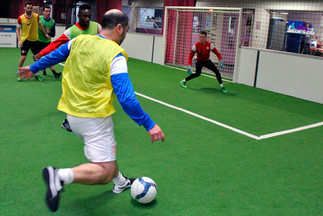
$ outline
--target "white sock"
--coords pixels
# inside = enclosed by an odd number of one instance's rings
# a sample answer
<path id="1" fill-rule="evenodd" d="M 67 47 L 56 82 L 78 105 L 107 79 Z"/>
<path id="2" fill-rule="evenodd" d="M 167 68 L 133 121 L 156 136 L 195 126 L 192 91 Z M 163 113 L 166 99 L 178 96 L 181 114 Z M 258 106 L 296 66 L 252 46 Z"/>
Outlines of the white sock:
<path id="1" fill-rule="evenodd" d="M 186 79 L 184 79 L 183 82 L 186 83 Z"/>
<path id="2" fill-rule="evenodd" d="M 74 179 L 74 175 L 73 171 L 69 168 L 65 168 L 63 169 L 59 169 L 58 171 L 58 175 L 60 180 L 63 181 L 64 185 L 66 185 L 72 183 Z"/>
<path id="3" fill-rule="evenodd" d="M 118 185 L 122 185 L 126 180 L 126 178 L 119 172 L 117 177 L 113 178 L 113 180 L 114 184 Z"/>
<path id="4" fill-rule="evenodd" d="M 221 86 L 219 87 L 223 87 L 223 83 L 219 85 Z"/>

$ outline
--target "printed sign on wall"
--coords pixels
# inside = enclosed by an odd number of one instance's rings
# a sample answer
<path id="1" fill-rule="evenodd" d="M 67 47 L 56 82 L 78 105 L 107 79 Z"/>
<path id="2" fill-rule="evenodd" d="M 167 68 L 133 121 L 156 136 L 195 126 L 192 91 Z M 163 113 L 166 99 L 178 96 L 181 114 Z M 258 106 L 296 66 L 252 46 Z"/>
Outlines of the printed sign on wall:
<path id="1" fill-rule="evenodd" d="M 17 47 L 16 30 L 16 26 L 14 25 L 0 25 L 0 47 Z"/>

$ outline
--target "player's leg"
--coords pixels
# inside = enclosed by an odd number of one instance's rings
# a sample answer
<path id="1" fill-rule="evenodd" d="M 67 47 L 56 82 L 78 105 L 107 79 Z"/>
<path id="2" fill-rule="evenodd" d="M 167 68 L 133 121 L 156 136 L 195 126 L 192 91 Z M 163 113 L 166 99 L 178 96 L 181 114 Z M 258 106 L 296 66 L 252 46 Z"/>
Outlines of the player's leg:
<path id="1" fill-rule="evenodd" d="M 99 118 L 81 118 L 68 115 L 67 118 L 74 133 L 84 141 L 84 151 L 85 155 L 91 163 L 87 163 L 71 168 L 58 169 L 51 167 L 46 167 L 43 172 L 43 175 L 48 187 L 46 196 L 47 204 L 52 211 L 56 211 L 58 207 L 59 195 L 63 185 L 72 183 L 93 184 L 106 184 L 113 181 L 115 185 L 113 191 L 116 193 L 120 193 L 125 189 L 130 187 L 134 179 L 129 179 L 125 177 L 119 172 L 116 160 L 116 144 L 113 129 L 113 122 L 111 117 Z M 46 174 L 52 172 L 52 175 Z"/>
<path id="2" fill-rule="evenodd" d="M 21 53 L 20 58 L 18 64 L 18 68 L 23 66 L 24 62 L 25 62 L 29 49 L 29 45 L 28 41 L 24 41 L 23 44 L 23 46 L 21 48 Z M 19 82 L 21 81 L 19 76 L 18 75 L 18 69 L 17 72 L 17 81 Z"/>
<path id="3" fill-rule="evenodd" d="M 26 59 L 27 54 L 28 51 L 22 50 L 21 49 L 21 54 L 20 59 L 18 65 L 18 67 L 22 67 Z M 24 54 L 25 52 L 26 54 Z"/>
<path id="4" fill-rule="evenodd" d="M 227 91 L 224 86 L 223 83 L 221 75 L 219 71 L 215 65 L 211 60 L 209 60 L 205 62 L 205 67 L 206 67 L 215 73 L 215 74 L 220 85 L 221 91 L 224 93 L 228 92 Z"/>
<path id="5" fill-rule="evenodd" d="M 38 53 L 43 49 L 47 47 L 50 43 L 38 42 L 39 44 L 39 52 L 35 53 L 37 54 Z M 50 69 L 52 72 L 55 78 L 58 79 L 61 75 L 61 73 L 57 73 L 55 70 L 54 66 L 51 66 Z M 45 75 L 47 75 L 46 70 L 45 68 L 43 71 L 44 76 Z"/>
<path id="6" fill-rule="evenodd" d="M 40 42 L 38 41 L 32 41 L 34 42 L 30 42 L 30 48 L 32 52 L 34 55 L 38 53 L 38 51 L 39 53 L 41 49 Z M 36 73 L 35 74 L 35 79 L 39 81 L 43 81 L 39 74 L 39 72 L 38 72 Z"/>
<path id="7" fill-rule="evenodd" d="M 51 66 L 50 69 L 51 70 L 53 74 L 56 79 L 60 79 L 58 78 L 60 77 L 62 73 L 61 72 L 57 73 L 55 70 L 54 66 Z"/>
<path id="8" fill-rule="evenodd" d="M 85 156 L 93 163 L 88 164 L 84 164 L 74 168 L 71 168 L 75 175 L 74 181 L 85 184 L 104 184 L 109 183 L 113 179 L 116 184 L 123 184 L 126 180 L 126 178 L 120 178 L 121 182 L 114 179 L 119 176 L 119 172 L 116 160 L 116 143 L 113 128 L 113 124 L 112 117 L 90 118 L 81 118 L 68 115 L 67 118 L 70 123 L 71 128 L 75 134 L 81 138 L 84 142 L 84 150 Z"/>
<path id="9" fill-rule="evenodd" d="M 49 43 L 40 42 L 39 40 L 38 45 L 39 43 L 39 49 L 40 51 L 46 47 Z M 43 69 L 43 75 L 47 75 L 46 69 Z M 38 53 L 35 54 L 35 52 L 32 53 L 35 55 Z"/>
<path id="10" fill-rule="evenodd" d="M 183 88 L 187 88 L 186 83 L 188 81 L 195 78 L 200 76 L 201 74 L 202 69 L 204 64 L 202 64 L 204 63 L 198 60 L 196 60 L 196 73 L 190 75 L 180 82 L 180 83 Z"/>
<path id="11" fill-rule="evenodd" d="M 112 181 L 113 178 L 117 176 L 118 170 L 116 161 L 109 161 L 111 162 L 93 163 L 88 163 L 80 165 L 76 167 L 70 168 L 73 173 L 73 183 L 78 183 L 90 185 L 101 184 L 106 184 Z"/>

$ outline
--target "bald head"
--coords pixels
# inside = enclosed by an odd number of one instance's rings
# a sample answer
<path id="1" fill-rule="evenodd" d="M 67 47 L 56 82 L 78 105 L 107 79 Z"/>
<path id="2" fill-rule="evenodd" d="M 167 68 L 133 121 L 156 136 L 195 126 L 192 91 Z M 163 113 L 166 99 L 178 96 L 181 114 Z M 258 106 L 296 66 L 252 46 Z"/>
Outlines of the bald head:
<path id="1" fill-rule="evenodd" d="M 112 9 L 108 11 L 107 11 L 102 18 L 102 28 L 111 29 L 115 28 L 118 24 L 121 24 L 124 29 L 128 24 L 129 21 L 128 16 L 121 11 L 117 9 Z"/>
<path id="2" fill-rule="evenodd" d="M 123 14 L 123 12 L 118 9 L 112 9 L 108 11 L 105 11 L 107 12 L 103 15 L 113 14 L 111 13 L 116 13 Z"/>

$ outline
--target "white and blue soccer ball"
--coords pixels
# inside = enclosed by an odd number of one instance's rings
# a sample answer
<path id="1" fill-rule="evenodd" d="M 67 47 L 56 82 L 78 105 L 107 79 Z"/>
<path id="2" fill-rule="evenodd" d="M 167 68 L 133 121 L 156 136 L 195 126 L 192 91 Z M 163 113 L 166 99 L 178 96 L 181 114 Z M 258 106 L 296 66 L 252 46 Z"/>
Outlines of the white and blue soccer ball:
<path id="1" fill-rule="evenodd" d="M 132 183 L 131 188 L 131 194 L 132 198 L 142 204 L 147 204 L 151 202 L 156 198 L 157 192 L 157 186 L 156 184 L 151 178 L 147 177 L 141 177 L 139 178 L 138 178 Z"/>

